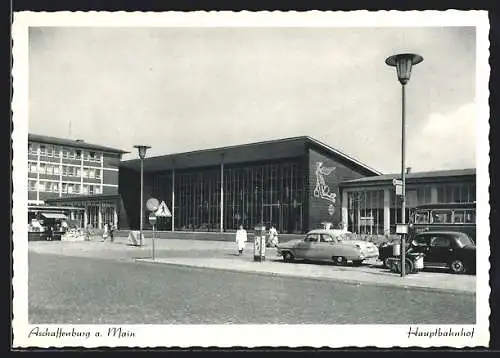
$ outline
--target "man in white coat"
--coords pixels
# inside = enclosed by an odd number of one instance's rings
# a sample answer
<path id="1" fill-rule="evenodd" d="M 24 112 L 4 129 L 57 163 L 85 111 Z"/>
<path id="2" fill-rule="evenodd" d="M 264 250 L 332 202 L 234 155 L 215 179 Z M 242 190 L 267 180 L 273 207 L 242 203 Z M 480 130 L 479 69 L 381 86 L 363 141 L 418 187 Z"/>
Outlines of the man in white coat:
<path id="1" fill-rule="evenodd" d="M 247 232 L 243 227 L 241 224 L 240 226 L 236 233 L 236 242 L 238 249 L 239 255 L 242 255 L 243 251 L 245 247 L 245 243 L 247 242 Z"/>

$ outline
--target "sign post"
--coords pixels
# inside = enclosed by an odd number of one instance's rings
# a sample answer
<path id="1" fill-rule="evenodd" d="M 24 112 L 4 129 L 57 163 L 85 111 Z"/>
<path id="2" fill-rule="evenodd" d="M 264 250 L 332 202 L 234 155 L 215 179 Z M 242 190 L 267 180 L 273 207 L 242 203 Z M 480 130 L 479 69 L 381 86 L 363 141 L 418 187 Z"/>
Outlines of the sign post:
<path id="1" fill-rule="evenodd" d="M 151 213 L 149 217 L 149 221 L 152 226 L 153 229 L 152 234 L 152 259 L 155 260 L 155 231 L 156 217 L 154 213 Z"/>
<path id="2" fill-rule="evenodd" d="M 393 179 L 393 185 L 395 188 L 395 192 L 397 196 L 402 196 L 403 194 L 403 184 L 402 180 L 397 179 Z"/>
<path id="3" fill-rule="evenodd" d="M 159 217 L 170 217 L 172 216 L 165 202 L 163 201 L 156 207 L 155 212 L 151 213 L 150 220 L 153 215 L 154 217 L 154 222 L 155 224 L 156 222 L 156 218 Z M 155 248 L 154 243 L 154 224 L 153 225 L 153 260 L 155 259 L 154 252 Z"/>
<path id="4" fill-rule="evenodd" d="M 150 213 L 149 217 L 149 221 L 152 226 L 153 230 L 152 235 L 152 259 L 155 260 L 155 228 L 156 220 L 155 211 L 158 209 L 159 205 L 159 201 L 155 198 L 151 198 L 147 201 L 146 205 Z"/>

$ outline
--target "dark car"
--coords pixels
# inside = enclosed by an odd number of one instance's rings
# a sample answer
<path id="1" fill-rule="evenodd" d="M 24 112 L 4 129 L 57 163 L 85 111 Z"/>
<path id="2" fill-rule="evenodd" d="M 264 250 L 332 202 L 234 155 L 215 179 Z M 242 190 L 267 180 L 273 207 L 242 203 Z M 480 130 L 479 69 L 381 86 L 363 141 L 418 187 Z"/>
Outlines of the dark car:
<path id="1" fill-rule="evenodd" d="M 466 272 L 475 273 L 476 263 L 476 247 L 473 241 L 467 234 L 459 232 L 435 231 L 429 231 L 415 234 L 407 245 L 406 252 L 415 252 L 424 254 L 424 267 L 428 268 L 432 267 L 449 269 L 452 273 L 464 273 Z M 382 245 L 379 249 L 379 258 L 383 261 L 385 266 L 387 263 L 387 258 L 392 256 L 392 245 Z"/>

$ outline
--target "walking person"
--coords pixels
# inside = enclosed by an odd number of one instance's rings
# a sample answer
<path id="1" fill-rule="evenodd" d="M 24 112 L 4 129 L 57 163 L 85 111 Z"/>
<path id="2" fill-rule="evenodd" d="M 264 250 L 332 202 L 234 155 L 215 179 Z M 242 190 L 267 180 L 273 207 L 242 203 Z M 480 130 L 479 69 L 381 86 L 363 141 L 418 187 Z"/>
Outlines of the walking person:
<path id="1" fill-rule="evenodd" d="M 114 231 L 114 227 L 113 224 L 109 223 L 109 231 L 108 229 L 109 233 L 110 241 L 113 242 L 114 240 L 114 235 L 113 237 L 114 232 L 112 231 Z"/>
<path id="2" fill-rule="evenodd" d="M 240 226 L 236 233 L 236 242 L 238 250 L 239 256 L 241 256 L 245 247 L 245 243 L 247 242 L 247 232 L 243 227 L 243 225 L 240 225 Z"/>
<path id="3" fill-rule="evenodd" d="M 53 227 L 50 225 L 48 225 L 46 229 L 46 240 L 51 241 L 52 241 L 53 237 Z"/>
<path id="4" fill-rule="evenodd" d="M 268 232 L 268 241 L 269 247 L 275 247 L 277 246 L 279 242 L 278 237 L 278 232 L 274 225 L 271 225 L 271 226 Z"/>
<path id="5" fill-rule="evenodd" d="M 106 241 L 106 240 L 108 236 L 108 224 L 105 224 L 104 226 L 104 230 L 102 238 L 101 242 L 102 240 L 102 242 Z"/>

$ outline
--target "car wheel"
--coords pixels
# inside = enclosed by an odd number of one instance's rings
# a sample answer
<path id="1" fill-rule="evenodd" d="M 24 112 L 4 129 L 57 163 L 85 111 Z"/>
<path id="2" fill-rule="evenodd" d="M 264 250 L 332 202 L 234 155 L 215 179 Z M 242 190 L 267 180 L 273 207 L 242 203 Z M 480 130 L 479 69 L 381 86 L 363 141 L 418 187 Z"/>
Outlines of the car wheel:
<path id="1" fill-rule="evenodd" d="M 283 258 L 284 262 L 290 262 L 294 261 L 294 256 L 289 252 L 284 252 L 283 254 Z"/>
<path id="2" fill-rule="evenodd" d="M 450 267 L 451 272 L 457 274 L 465 273 L 465 266 L 462 260 L 461 260 L 458 259 L 451 262 Z"/>
<path id="3" fill-rule="evenodd" d="M 393 261 L 389 258 L 385 258 L 383 261 L 383 266 L 388 269 L 392 268 L 391 267 L 391 261 Z"/>
<path id="4" fill-rule="evenodd" d="M 346 265 L 347 261 L 344 257 L 340 256 L 339 257 L 334 256 L 332 259 L 335 265 L 343 266 Z"/>

